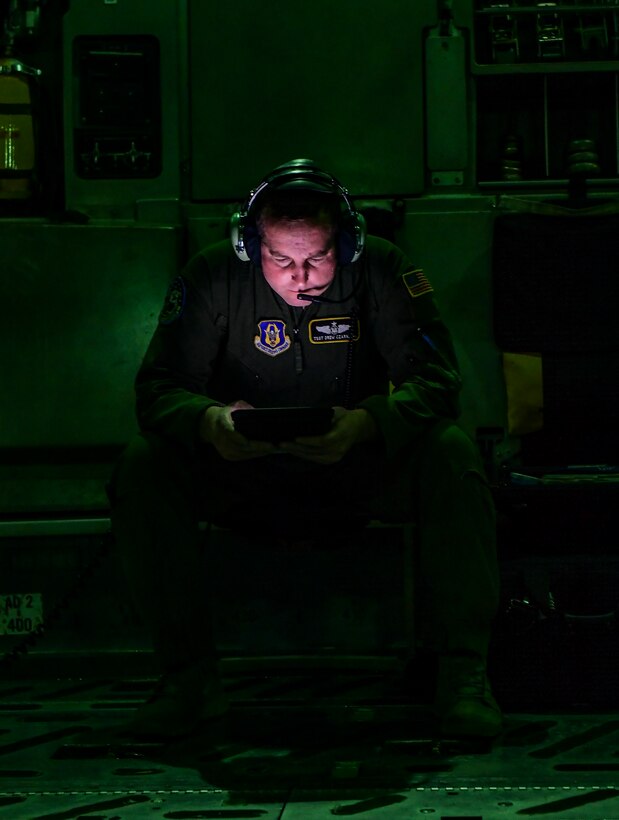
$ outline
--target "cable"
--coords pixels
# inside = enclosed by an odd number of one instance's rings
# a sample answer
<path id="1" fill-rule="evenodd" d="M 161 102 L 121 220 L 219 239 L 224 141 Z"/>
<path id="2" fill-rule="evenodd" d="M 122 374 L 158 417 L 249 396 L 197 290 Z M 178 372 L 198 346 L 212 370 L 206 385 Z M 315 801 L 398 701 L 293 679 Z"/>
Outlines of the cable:
<path id="1" fill-rule="evenodd" d="M 354 348 L 355 334 L 357 327 L 359 309 L 356 303 L 351 310 L 351 325 L 348 332 L 347 353 L 346 367 L 344 381 L 344 402 L 343 406 L 347 409 L 353 409 L 352 401 L 354 364 Z"/>

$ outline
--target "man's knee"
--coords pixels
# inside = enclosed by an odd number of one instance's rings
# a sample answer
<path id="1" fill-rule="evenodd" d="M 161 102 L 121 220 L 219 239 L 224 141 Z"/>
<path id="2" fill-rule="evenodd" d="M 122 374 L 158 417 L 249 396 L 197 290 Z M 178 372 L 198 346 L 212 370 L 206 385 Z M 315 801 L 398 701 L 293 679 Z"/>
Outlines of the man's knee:
<path id="1" fill-rule="evenodd" d="M 451 422 L 442 422 L 432 427 L 428 434 L 423 449 L 423 458 L 427 468 L 439 475 L 449 473 L 460 478 L 474 477 L 485 481 L 484 470 L 480 454 L 472 439 L 457 425 Z"/>
<path id="2" fill-rule="evenodd" d="M 119 458 L 117 462 L 108 486 L 108 493 L 112 505 L 120 498 L 130 495 L 137 491 L 143 493 L 150 487 L 163 481 L 175 480 L 183 471 L 183 457 L 179 450 L 160 436 L 150 433 L 139 433 L 132 438 Z"/>

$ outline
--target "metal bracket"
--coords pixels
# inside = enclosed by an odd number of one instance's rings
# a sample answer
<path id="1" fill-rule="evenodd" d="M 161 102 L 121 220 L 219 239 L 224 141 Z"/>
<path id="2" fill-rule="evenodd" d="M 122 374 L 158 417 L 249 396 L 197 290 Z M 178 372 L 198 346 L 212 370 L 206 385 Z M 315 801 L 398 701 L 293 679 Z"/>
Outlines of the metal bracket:
<path id="1" fill-rule="evenodd" d="M 556 59 L 565 57 L 565 39 L 563 23 L 561 15 L 555 11 L 547 10 L 540 10 L 536 16 L 537 53 L 539 58 L 546 59 Z M 538 8 L 542 9 L 546 6 L 553 8 L 557 5 L 554 3 L 539 3 Z"/>
<path id="2" fill-rule="evenodd" d="M 491 16 L 489 27 L 492 51 L 492 56 L 495 63 L 512 63 L 517 61 L 520 53 L 517 21 L 511 14 L 499 14 Z"/>
<path id="3" fill-rule="evenodd" d="M 42 70 L 28 66 L 18 61 L 18 60 L 9 59 L 7 60 L 0 60 L 0 75 L 24 75 L 34 77 L 36 78 L 42 75 Z"/>
<path id="4" fill-rule="evenodd" d="M 433 186 L 462 186 L 464 183 L 464 171 L 431 171 L 431 181 Z"/>

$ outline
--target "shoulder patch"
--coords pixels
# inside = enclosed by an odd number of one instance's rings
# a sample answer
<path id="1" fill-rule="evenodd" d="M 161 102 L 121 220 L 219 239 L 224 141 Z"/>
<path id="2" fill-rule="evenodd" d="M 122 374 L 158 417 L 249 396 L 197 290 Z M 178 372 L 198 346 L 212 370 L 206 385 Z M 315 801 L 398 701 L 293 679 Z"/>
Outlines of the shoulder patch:
<path id="1" fill-rule="evenodd" d="M 184 280 L 179 274 L 173 279 L 168 288 L 162 309 L 159 315 L 159 323 L 162 325 L 169 325 L 180 318 L 184 310 L 186 297 L 186 292 Z"/>
<path id="2" fill-rule="evenodd" d="M 427 293 L 433 292 L 433 288 L 432 286 L 421 269 L 416 269 L 404 273 L 402 279 L 409 294 L 412 298 L 416 298 Z"/>

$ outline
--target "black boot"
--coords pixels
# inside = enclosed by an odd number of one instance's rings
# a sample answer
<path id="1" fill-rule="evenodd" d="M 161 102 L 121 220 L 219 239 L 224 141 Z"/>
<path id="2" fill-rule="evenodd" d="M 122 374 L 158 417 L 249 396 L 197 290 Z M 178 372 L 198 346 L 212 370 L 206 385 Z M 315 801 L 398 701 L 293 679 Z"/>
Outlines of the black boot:
<path id="1" fill-rule="evenodd" d="M 502 728 L 502 713 L 492 694 L 486 671 L 486 665 L 482 658 L 472 654 L 462 654 L 454 653 L 441 656 L 439 661 L 438 676 L 435 704 L 435 710 L 440 719 L 442 734 L 448 736 L 491 738 L 497 736 Z"/>
<path id="2" fill-rule="evenodd" d="M 126 728 L 131 735 L 167 738 L 181 737 L 195 731 L 203 721 L 222 716 L 228 710 L 229 705 L 216 668 L 212 663 L 199 662 L 163 675 L 153 695 L 138 709 Z"/>

